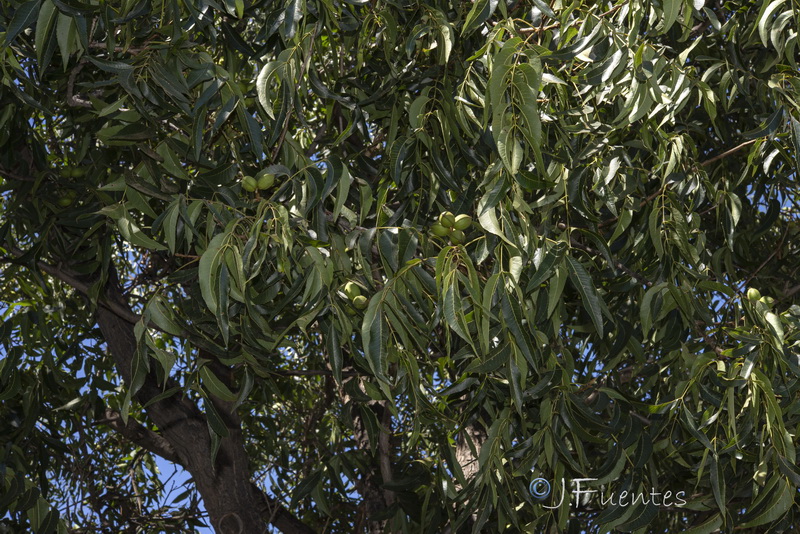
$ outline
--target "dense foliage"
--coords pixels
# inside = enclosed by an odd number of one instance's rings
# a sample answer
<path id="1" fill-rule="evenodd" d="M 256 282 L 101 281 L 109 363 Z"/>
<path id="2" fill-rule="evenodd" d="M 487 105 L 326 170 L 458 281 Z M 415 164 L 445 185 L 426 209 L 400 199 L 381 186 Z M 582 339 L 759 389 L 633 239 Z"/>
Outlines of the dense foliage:
<path id="1" fill-rule="evenodd" d="M 261 532 L 268 523 L 281 532 L 648 532 L 785 531 L 800 522 L 795 502 L 800 481 L 795 444 L 800 424 L 800 267 L 797 165 L 800 148 L 797 0 L 619 0 L 615 2 L 384 0 L 6 0 L 0 4 L 0 246 L 2 253 L 0 285 L 0 522 L 8 532 L 187 532 L 204 523 L 221 532 Z M 182 495 L 171 495 L 154 458 L 185 467 L 194 482 Z"/>

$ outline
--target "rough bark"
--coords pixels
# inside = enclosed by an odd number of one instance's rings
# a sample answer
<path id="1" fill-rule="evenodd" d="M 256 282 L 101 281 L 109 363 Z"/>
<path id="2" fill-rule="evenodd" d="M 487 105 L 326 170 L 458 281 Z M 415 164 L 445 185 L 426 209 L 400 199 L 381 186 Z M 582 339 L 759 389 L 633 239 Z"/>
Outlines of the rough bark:
<path id="1" fill-rule="evenodd" d="M 212 464 L 212 453 L 211 440 L 205 418 L 195 404 L 183 397 L 173 396 L 155 402 L 146 408 L 148 416 L 158 428 L 161 434 L 174 449 L 182 465 L 192 476 L 204 503 L 214 529 L 220 534 L 235 534 L 264 531 L 266 523 L 260 515 L 257 497 L 252 487 L 246 456 L 242 443 L 240 426 L 235 427 L 239 417 L 228 413 L 226 424 L 231 435 L 223 439 L 216 460 Z M 131 384 L 131 364 L 134 359 L 136 344 L 132 325 L 106 308 L 100 308 L 98 312 L 98 324 L 117 368 L 126 383 Z M 149 373 L 135 397 L 143 406 L 161 392 L 154 373 Z M 112 283 L 106 297 L 121 304 L 119 296 Z"/>
<path id="2" fill-rule="evenodd" d="M 371 465 L 365 470 L 361 479 L 356 486 L 362 498 L 360 506 L 361 523 L 369 534 L 382 534 L 385 530 L 386 520 L 376 520 L 375 517 L 385 511 L 388 504 L 385 493 L 381 486 L 382 482 L 380 459 L 376 462 L 371 452 L 372 446 L 364 419 L 356 410 L 353 416 L 354 424 L 354 435 L 358 448 L 366 453 L 365 457 L 371 459 L 373 464 L 377 463 L 379 465 Z M 382 407 L 377 405 L 366 408 L 378 412 Z M 376 413 L 376 417 L 381 420 L 380 414 Z M 378 456 L 383 457 L 383 453 Z"/>
<path id="3" fill-rule="evenodd" d="M 459 436 L 456 448 L 456 459 L 461 467 L 463 473 L 466 480 L 469 481 L 479 471 L 478 459 L 481 449 L 487 438 L 486 431 L 480 423 L 476 422 L 466 425 Z"/>
<path id="4" fill-rule="evenodd" d="M 182 466 L 190 473 L 203 500 L 212 525 L 218 534 L 258 534 L 266 532 L 268 523 L 287 534 L 313 534 L 314 530 L 297 519 L 278 502 L 261 491 L 251 480 L 248 458 L 245 450 L 240 418 L 230 403 L 214 402 L 228 429 L 229 436 L 222 439 L 216 458 L 212 461 L 212 445 L 206 418 L 197 405 L 187 398 L 176 395 L 150 403 L 163 390 L 154 371 L 147 374 L 141 387 L 136 394 L 137 401 L 146 406 L 147 417 L 157 426 L 157 433 L 130 419 L 124 424 L 119 413 L 108 410 L 104 422 L 131 441 Z M 119 374 L 127 384 L 131 384 L 132 368 L 137 346 L 133 325 L 137 317 L 122 295 L 116 275 L 112 272 L 97 312 L 97 322 Z M 38 261 L 38 268 L 87 295 L 90 284 L 66 269 Z M 25 254 L 17 248 L 11 251 L 19 259 Z"/>
<path id="5" fill-rule="evenodd" d="M 361 478 L 356 484 L 356 488 L 362 498 L 359 508 L 358 530 L 364 530 L 370 534 L 380 534 L 385 532 L 386 524 L 385 520 L 374 519 L 394 503 L 396 498 L 394 492 L 383 488 L 383 482 L 392 482 L 392 446 L 390 436 L 391 414 L 385 402 L 371 401 L 365 408 L 373 411 L 375 419 L 381 423 L 381 432 L 376 444 L 371 442 L 366 422 L 361 412 L 354 406 L 351 411 L 354 427 L 354 436 L 356 445 L 364 454 L 368 466 L 364 471 Z M 342 397 L 346 405 L 350 402 L 350 397 L 342 391 Z M 377 452 L 377 456 L 372 453 Z"/>

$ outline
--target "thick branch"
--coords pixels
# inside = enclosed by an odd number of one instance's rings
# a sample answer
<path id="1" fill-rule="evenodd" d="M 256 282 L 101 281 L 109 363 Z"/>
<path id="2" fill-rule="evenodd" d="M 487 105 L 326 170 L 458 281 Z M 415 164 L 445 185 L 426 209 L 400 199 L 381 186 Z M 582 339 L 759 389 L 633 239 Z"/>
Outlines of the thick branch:
<path id="1" fill-rule="evenodd" d="M 393 479 L 391 459 L 391 414 L 389 410 L 387 401 L 380 401 L 383 408 L 382 426 L 378 441 L 379 459 L 380 469 L 383 483 L 391 483 Z M 395 503 L 396 497 L 393 491 L 386 489 L 384 491 L 384 499 L 386 504 L 390 506 Z"/>
<path id="2" fill-rule="evenodd" d="M 280 531 L 289 534 L 315 534 L 315 531 L 298 519 L 290 512 L 276 499 L 269 496 L 253 483 L 252 488 L 261 504 L 259 511 L 264 521 L 272 525 Z"/>
<path id="3" fill-rule="evenodd" d="M 469 481 L 478 473 L 479 469 L 478 459 L 483 446 L 487 439 L 487 433 L 484 427 L 479 421 L 476 420 L 465 424 L 459 432 L 456 445 L 455 455 L 466 480 Z M 461 484 L 456 484 L 459 489 Z"/>
<path id="4" fill-rule="evenodd" d="M 85 295 L 89 295 L 90 285 L 76 277 L 75 275 L 60 267 L 51 265 L 41 260 L 37 260 L 36 264 L 39 269 L 53 277 L 67 284 Z M 119 303 L 107 301 L 106 299 L 99 299 L 97 303 L 131 324 L 136 324 L 142 317 L 132 311 L 126 306 Z M 19 258 L 23 257 L 25 252 L 15 247 L 8 249 L 14 257 Z"/>
<path id="5" fill-rule="evenodd" d="M 354 428 L 355 446 L 363 452 L 366 458 L 373 457 L 370 451 L 379 450 L 379 460 L 373 464 L 371 459 L 367 461 L 369 466 L 365 469 L 361 478 L 356 484 L 356 489 L 362 496 L 356 530 L 365 530 L 369 534 L 379 534 L 384 532 L 386 521 L 374 519 L 395 501 L 395 494 L 382 488 L 382 483 L 391 481 L 391 467 L 389 429 L 384 426 L 384 421 L 390 421 L 390 414 L 385 414 L 388 410 L 385 404 L 377 401 L 370 401 L 364 409 L 373 411 L 377 420 L 382 422 L 377 444 L 371 442 L 367 423 L 358 408 L 351 404 L 351 399 L 349 395 L 340 390 L 343 402 L 346 406 L 350 405 Z M 359 382 L 358 387 L 364 392 L 364 386 Z M 383 434 L 388 438 L 383 442 Z"/>
<path id="6" fill-rule="evenodd" d="M 240 534 L 244 532 L 263 532 L 268 521 L 285 533 L 313 534 L 313 530 L 302 523 L 276 501 L 257 489 L 250 480 L 249 459 L 245 450 L 240 418 L 231 405 L 214 401 L 228 430 L 228 437 L 222 438 L 215 459 L 212 453 L 212 443 L 206 418 L 196 404 L 186 397 L 172 396 L 154 401 L 163 391 L 155 371 L 150 370 L 136 394 L 137 401 L 144 406 L 149 417 L 161 431 L 161 436 L 130 419 L 125 425 L 118 413 L 107 409 L 103 422 L 136 444 L 184 467 L 191 474 L 208 511 L 214 529 L 220 534 Z M 137 343 L 133 327 L 141 318 L 131 310 L 123 295 L 115 271 L 112 267 L 104 290 L 98 300 L 97 322 L 119 375 L 128 384 L 132 384 L 132 366 L 137 357 Z M 36 266 L 49 275 L 88 295 L 92 282 L 73 273 L 67 269 L 38 260 Z M 18 262 L 26 254 L 18 248 L 11 248 L 11 261 Z M 165 387 L 174 387 L 178 383 L 168 378 Z"/>
<path id="7" fill-rule="evenodd" d="M 127 423 L 124 423 L 120 414 L 110 408 L 106 408 L 105 413 L 105 418 L 94 422 L 97 424 L 106 424 L 133 443 L 173 463 L 181 464 L 180 459 L 171 444 L 161 435 L 145 427 L 133 419 L 129 417 Z"/>
<path id="8" fill-rule="evenodd" d="M 240 534 L 244 532 L 262 532 L 266 523 L 264 511 L 259 504 L 265 495 L 254 492 L 239 416 L 229 403 L 213 401 L 228 431 L 228 436 L 222 438 L 215 459 L 212 453 L 212 443 L 206 418 L 196 405 L 187 398 L 174 396 L 151 402 L 162 391 L 153 371 L 146 375 L 144 383 L 136 395 L 137 400 L 146 407 L 148 415 L 162 431 L 164 437 L 174 448 L 181 464 L 190 472 L 204 501 L 214 528 L 220 534 Z M 130 383 L 132 363 L 135 357 L 136 343 L 132 325 L 108 309 L 101 308 L 98 312 L 98 323 L 119 371 L 126 383 Z M 273 502 L 272 523 L 279 520 L 285 527 L 282 532 L 310 534 L 312 530 L 299 528 L 292 524 L 290 513 Z M 116 275 L 112 269 L 105 293 L 106 301 L 127 308 Z"/>

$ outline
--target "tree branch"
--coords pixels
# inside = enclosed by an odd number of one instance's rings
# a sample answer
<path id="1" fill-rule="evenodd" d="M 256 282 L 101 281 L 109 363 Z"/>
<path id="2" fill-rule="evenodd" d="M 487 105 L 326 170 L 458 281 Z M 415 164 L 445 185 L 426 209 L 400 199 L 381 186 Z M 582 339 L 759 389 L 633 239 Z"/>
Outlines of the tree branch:
<path id="1" fill-rule="evenodd" d="M 756 142 L 760 138 L 756 138 L 745 142 L 705 161 L 698 164 L 702 167 L 707 166 L 736 152 L 747 146 Z"/>
<path id="2" fill-rule="evenodd" d="M 89 296 L 90 285 L 78 279 L 75 275 L 60 267 L 51 265 L 41 260 L 36 260 L 36 266 L 43 271 L 53 277 L 67 284 L 85 295 Z M 108 301 L 105 299 L 98 299 L 98 304 L 112 312 L 122 319 L 134 325 L 141 320 L 141 316 L 133 312 L 129 308 L 118 303 Z M 17 260 L 23 257 L 26 253 L 17 247 L 12 247 L 8 250 Z M 13 261 L 13 258 L 3 258 L 7 261 Z"/>
<path id="3" fill-rule="evenodd" d="M 379 401 L 383 408 L 380 433 L 378 439 L 379 465 L 383 483 L 386 484 L 393 482 L 393 478 L 391 458 L 392 453 L 391 446 L 391 414 L 388 408 L 388 401 Z M 384 499 L 387 505 L 390 506 L 395 503 L 396 499 L 395 492 L 384 488 Z"/>
<path id="4" fill-rule="evenodd" d="M 756 138 L 742 143 L 720 154 L 698 164 L 699 167 L 705 167 L 738 151 L 745 147 L 754 143 L 761 138 Z M 667 184 L 644 199 L 639 205 L 639 209 L 643 207 L 666 190 L 671 184 Z M 598 229 L 614 223 L 620 218 L 618 217 L 614 217 L 598 224 Z"/>
<path id="5" fill-rule="evenodd" d="M 640 209 L 651 202 L 654 199 L 665 192 L 668 187 L 669 189 L 670 183 L 665 185 L 649 195 L 643 200 L 639 204 L 638 209 Z M 614 217 L 598 224 L 598 229 L 612 224 L 617 221 L 620 217 Z"/>
<path id="6" fill-rule="evenodd" d="M 171 462 L 181 465 L 183 465 L 177 453 L 170 443 L 161 435 L 147 428 L 133 419 L 129 417 L 127 423 L 124 423 L 120 414 L 110 408 L 106 408 L 105 413 L 105 418 L 95 421 L 95 424 L 105 424 L 112 428 L 133 443 Z"/>
<path id="7" fill-rule="evenodd" d="M 155 372 L 150 370 L 134 397 L 144 406 L 148 416 L 161 431 L 161 435 L 130 419 L 124 424 L 119 413 L 106 409 L 105 419 L 97 422 L 106 424 L 134 443 L 168 460 L 183 466 L 192 476 L 199 492 L 205 503 L 215 530 L 221 534 L 263 531 L 266 519 L 284 533 L 313 534 L 313 530 L 306 526 L 278 503 L 260 491 L 254 493 L 242 434 L 241 421 L 235 411 L 220 403 L 225 411 L 221 414 L 230 435 L 222 440 L 215 459 L 205 416 L 195 403 L 186 397 L 155 400 L 163 392 Z M 98 300 L 97 323 L 119 374 L 128 385 L 132 384 L 132 367 L 135 360 L 137 343 L 132 326 L 142 318 L 131 310 L 124 297 L 115 272 L 112 267 L 107 282 Z M 92 284 L 61 267 L 37 259 L 35 266 L 51 276 L 69 285 L 86 296 Z M 10 247 L 12 257 L 5 260 L 22 265 L 26 253 L 17 247 Z M 258 503 L 264 501 L 268 504 L 269 513 L 259 510 Z M 177 384 L 168 378 L 167 387 Z"/>
<path id="8" fill-rule="evenodd" d="M 84 99 L 79 96 L 74 94 L 74 87 L 77 75 L 83 68 L 83 67 L 88 60 L 84 57 L 71 71 L 67 83 L 67 96 L 66 101 L 69 106 L 91 108 L 93 104 L 89 101 Z"/>
<path id="9" fill-rule="evenodd" d="M 327 131 L 327 124 L 323 123 L 316 133 L 311 143 L 307 149 L 305 155 L 310 158 L 315 154 L 317 147 L 319 143 L 325 135 Z"/>
<path id="10" fill-rule="evenodd" d="M 750 283 L 760 272 L 778 253 L 782 248 L 791 227 L 787 226 L 780 241 L 767 258 L 749 275 L 744 284 L 743 287 L 747 287 Z"/>
<path id="11" fill-rule="evenodd" d="M 616 259 L 612 265 L 648 287 L 652 287 L 652 282 L 643 275 L 632 270 Z M 603 255 L 600 251 L 585 245 L 571 238 L 571 245 L 574 247 L 594 255 Z"/>
<path id="12" fill-rule="evenodd" d="M 799 284 L 785 291 L 783 296 L 777 300 L 782 301 L 790 298 L 796 293 L 800 292 L 800 284 Z"/>
<path id="13" fill-rule="evenodd" d="M 261 506 L 259 511 L 263 519 L 283 533 L 292 534 L 316 534 L 314 530 L 291 514 L 276 498 L 272 498 L 263 491 L 254 483 L 252 483 L 252 490 L 257 493 Z"/>
<path id="14" fill-rule="evenodd" d="M 23 176 L 8 170 L 0 166 L 0 174 L 3 178 L 7 177 L 17 181 L 34 182 L 37 180 L 33 177 Z"/>

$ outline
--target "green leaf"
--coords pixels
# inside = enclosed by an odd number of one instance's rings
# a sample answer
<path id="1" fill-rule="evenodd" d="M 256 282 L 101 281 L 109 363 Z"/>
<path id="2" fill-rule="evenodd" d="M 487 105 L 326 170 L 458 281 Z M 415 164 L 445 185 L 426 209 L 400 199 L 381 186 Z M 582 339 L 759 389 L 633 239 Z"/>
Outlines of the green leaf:
<path id="1" fill-rule="evenodd" d="M 547 295 L 548 299 L 547 312 L 547 317 L 550 317 L 561 302 L 561 298 L 566 282 L 569 277 L 569 268 L 560 263 L 557 267 L 554 277 L 550 281 Z"/>
<path id="2" fill-rule="evenodd" d="M 524 405 L 522 388 L 525 380 L 525 374 L 526 364 L 525 359 L 520 356 L 517 347 L 512 345 L 511 357 L 509 358 L 507 370 L 507 378 L 511 386 L 512 397 L 512 401 L 520 417 L 523 417 L 523 409 Z"/>
<path id="3" fill-rule="evenodd" d="M 541 283 L 545 282 L 553 273 L 556 265 L 561 263 L 562 259 L 567 248 L 566 243 L 561 241 L 548 249 L 536 270 L 526 286 L 526 292 L 530 292 L 539 287 Z M 536 253 L 539 254 L 544 250 L 539 248 Z"/>
<path id="4" fill-rule="evenodd" d="M 497 7 L 499 0 L 475 0 L 471 9 L 467 15 L 462 30 L 461 34 L 465 35 L 471 32 L 490 18 Z"/>
<path id="5" fill-rule="evenodd" d="M 178 240 L 178 220 L 180 213 L 180 208 L 179 201 L 172 203 L 167 210 L 167 211 L 163 220 L 164 236 L 165 239 L 170 252 L 174 254 L 175 253 Z"/>
<path id="6" fill-rule="evenodd" d="M 541 153 L 542 135 L 542 129 L 537 102 L 542 75 L 541 64 L 538 58 L 533 58 L 530 63 L 519 65 L 514 77 L 514 88 L 519 97 L 517 104 L 524 121 L 522 132 L 534 154 L 537 170 L 544 176 L 545 168 Z"/>
<path id="7" fill-rule="evenodd" d="M 567 254 L 566 259 L 570 277 L 573 283 L 581 294 L 583 306 L 589 314 L 600 338 L 604 336 L 602 313 L 601 299 L 593 283 L 590 275 L 579 261 Z"/>
<path id="8" fill-rule="evenodd" d="M 779 106 L 777 110 L 765 121 L 763 126 L 740 134 L 746 139 L 756 139 L 756 138 L 768 136 L 775 132 L 782 123 L 783 107 Z"/>
<path id="9" fill-rule="evenodd" d="M 229 431 L 222 418 L 218 412 L 213 402 L 209 399 L 204 405 L 206 413 L 206 417 L 209 429 L 212 433 L 212 437 L 215 435 L 220 438 L 224 438 L 229 436 Z M 215 457 L 218 448 L 218 444 L 212 452 L 212 457 Z"/>
<path id="10" fill-rule="evenodd" d="M 666 33 L 676 21 L 683 3 L 683 0 L 663 0 L 663 27 L 662 32 Z"/>
<path id="11" fill-rule="evenodd" d="M 0 401 L 6 401 L 16 396 L 21 392 L 22 388 L 20 373 L 15 370 L 11 370 L 8 378 L 2 389 L 0 389 Z"/>
<path id="12" fill-rule="evenodd" d="M 31 25 L 36 18 L 39 11 L 40 0 L 30 0 L 17 7 L 10 23 L 6 29 L 6 34 L 3 46 L 8 46 L 20 33 Z"/>
<path id="13" fill-rule="evenodd" d="M 766 506 L 766 511 L 742 524 L 741 527 L 748 528 L 764 525 L 778 520 L 791 508 L 794 503 L 794 495 L 796 491 L 785 479 L 781 478 L 770 493 Z"/>
<path id="14" fill-rule="evenodd" d="M 178 157 L 166 142 L 159 144 L 155 151 L 163 158 L 162 167 L 170 174 L 175 177 L 188 180 L 190 178 L 188 173 L 181 163 Z"/>
<path id="15" fill-rule="evenodd" d="M 413 129 L 420 128 L 425 122 L 425 116 L 424 109 L 430 99 L 427 95 L 428 90 L 426 90 L 412 102 L 408 109 L 409 119 L 409 123 Z"/>
<path id="16" fill-rule="evenodd" d="M 781 351 L 784 340 L 784 331 L 781 322 L 780 318 L 775 313 L 771 312 L 766 312 L 764 317 L 769 325 L 772 332 L 776 339 L 776 345 Z"/>
<path id="17" fill-rule="evenodd" d="M 62 59 L 63 67 L 66 70 L 69 58 L 75 49 L 77 41 L 77 37 L 75 25 L 72 18 L 59 12 L 56 28 L 56 32 L 57 40 Z"/>
<path id="18" fill-rule="evenodd" d="M 224 233 L 216 235 L 212 240 L 200 259 L 198 271 L 199 284 L 203 298 L 210 311 L 216 314 L 218 298 L 218 287 L 216 278 L 223 256 L 223 245 L 227 237 Z"/>
<path id="19" fill-rule="evenodd" d="M 336 199 L 332 215 L 335 221 L 340 216 L 348 196 L 352 179 L 347 167 L 337 156 L 333 156 L 328 159 L 328 171 L 331 175 L 331 179 L 337 184 L 336 193 Z"/>
<path id="20" fill-rule="evenodd" d="M 648 337 L 654 320 L 653 313 L 653 300 L 664 290 L 668 287 L 668 283 L 660 283 L 649 288 L 646 292 L 640 304 L 640 317 L 642 334 L 646 337 Z"/>
<path id="21" fill-rule="evenodd" d="M 157 327 L 168 333 L 175 336 L 179 336 L 183 333 L 181 329 L 175 322 L 172 317 L 173 310 L 171 306 L 166 303 L 161 296 L 156 295 L 148 304 L 146 313 Z"/>
<path id="22" fill-rule="evenodd" d="M 545 15 L 553 20 L 557 20 L 557 16 L 551 8 L 548 3 L 547 3 L 542 0 L 533 0 L 534 5 Z"/>
<path id="23" fill-rule="evenodd" d="M 50 527 L 49 514 L 50 510 L 49 506 L 43 497 L 38 496 L 35 503 L 27 511 L 27 515 L 31 522 L 31 525 L 35 534 L 43 534 L 48 532 L 47 528 Z"/>
<path id="24" fill-rule="evenodd" d="M 333 319 L 328 324 L 326 339 L 325 339 L 331 366 L 332 372 L 337 384 L 341 384 L 342 380 L 342 370 L 343 360 L 340 336 L 336 328 Z"/>
<path id="25" fill-rule="evenodd" d="M 488 358 L 483 361 L 477 358 L 474 359 L 465 370 L 465 373 L 486 374 L 491 373 L 508 363 L 510 355 L 510 348 L 508 344 L 504 344 L 499 350 L 495 350 L 490 354 Z"/>
<path id="26" fill-rule="evenodd" d="M 305 2 L 302 0 L 289 0 L 285 12 L 285 16 L 282 27 L 282 31 L 285 42 L 293 39 L 296 33 L 299 22 L 303 19 L 305 8 Z"/>
<path id="27" fill-rule="evenodd" d="M 199 372 L 205 387 L 212 395 L 222 400 L 230 402 L 237 401 L 238 395 L 234 393 L 226 386 L 224 382 L 211 371 L 208 365 L 205 365 L 200 368 Z"/>
<path id="28" fill-rule="evenodd" d="M 711 534 L 718 531 L 718 530 L 723 524 L 723 519 L 720 514 L 716 514 L 703 523 L 684 531 L 684 534 Z"/>
<path id="29" fill-rule="evenodd" d="M 384 320 L 384 315 L 382 311 L 382 306 L 381 293 L 376 293 L 371 299 L 367 308 L 362 325 L 361 331 L 364 353 L 372 370 L 378 378 L 385 379 L 384 373 L 386 368 L 386 339 L 388 336 L 388 330 Z"/>
<path id="30" fill-rule="evenodd" d="M 760 37 L 764 47 L 768 47 L 769 43 L 768 36 L 769 30 L 773 22 L 773 13 L 783 4 L 785 0 L 773 0 L 761 14 L 757 26 Z"/>
<path id="31" fill-rule="evenodd" d="M 706 435 L 698 430 L 694 418 L 685 403 L 683 404 L 681 414 L 684 422 L 689 433 L 699 441 L 710 451 L 714 454 L 714 447 Z"/>
<path id="32" fill-rule="evenodd" d="M 710 479 L 714 498 L 720 510 L 720 513 L 724 514 L 726 510 L 725 481 L 723 469 L 715 454 L 709 456 L 710 465 L 709 468 Z"/>
<path id="33" fill-rule="evenodd" d="M 514 343 L 523 353 L 528 360 L 533 364 L 534 360 L 533 353 L 531 350 L 531 343 L 524 330 L 522 313 L 518 303 L 514 300 L 517 295 L 510 295 L 505 291 L 501 290 L 500 296 L 503 321 L 512 334 Z M 508 280 L 508 275 L 505 280 Z"/>
<path id="34" fill-rule="evenodd" d="M 146 235 L 137 225 L 132 222 L 128 215 L 125 215 L 117 219 L 116 223 L 121 235 L 133 245 L 153 250 L 166 250 L 167 248 Z"/>
<path id="35" fill-rule="evenodd" d="M 443 310 L 445 319 L 448 325 L 462 338 L 466 341 L 471 344 L 472 342 L 464 316 L 461 304 L 461 296 L 456 294 L 458 286 L 455 282 L 456 277 L 451 275 L 445 277 L 443 301 Z"/>
<path id="36" fill-rule="evenodd" d="M 290 509 L 294 508 L 301 500 L 311 494 L 311 492 L 321 483 L 324 471 L 323 467 L 315 469 L 295 487 L 292 493 L 292 498 L 290 504 Z"/>
<path id="37" fill-rule="evenodd" d="M 219 267 L 218 304 L 216 314 L 217 323 L 220 329 L 224 346 L 228 347 L 230 333 L 229 316 L 229 295 L 230 291 L 229 280 L 229 272 L 226 262 L 221 261 Z"/>
<path id="38" fill-rule="evenodd" d="M 51 41 L 53 37 L 53 31 L 58 13 L 55 6 L 51 0 L 44 0 L 40 7 L 36 26 L 35 45 L 38 67 L 40 73 L 45 71 L 48 65 L 49 59 L 48 49 L 51 45 Z"/>
<path id="39" fill-rule="evenodd" d="M 655 208 L 651 212 L 648 219 L 648 227 L 650 239 L 654 247 L 659 258 L 664 257 L 664 247 L 662 241 L 660 210 Z"/>

